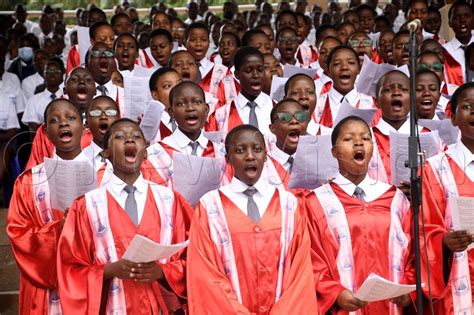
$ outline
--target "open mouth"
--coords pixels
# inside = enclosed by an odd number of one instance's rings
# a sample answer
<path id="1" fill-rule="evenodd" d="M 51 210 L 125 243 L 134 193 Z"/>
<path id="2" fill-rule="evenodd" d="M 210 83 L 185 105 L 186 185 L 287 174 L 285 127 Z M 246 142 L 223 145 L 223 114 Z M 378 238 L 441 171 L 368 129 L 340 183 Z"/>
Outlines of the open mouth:
<path id="1" fill-rule="evenodd" d="M 196 49 L 195 50 L 195 55 L 200 55 L 198 56 L 203 55 L 203 49 L 199 48 L 198 48 Z"/>
<path id="2" fill-rule="evenodd" d="M 402 61 L 408 63 L 409 61 L 409 54 L 403 54 L 402 57 Z"/>
<path id="3" fill-rule="evenodd" d="M 259 82 L 255 82 L 251 83 L 251 88 L 256 91 L 260 91 L 262 87 L 262 84 Z"/>
<path id="4" fill-rule="evenodd" d="M 66 129 L 65 130 L 61 130 L 59 133 L 59 138 L 61 141 L 62 142 L 66 143 L 71 141 L 73 136 L 73 134 L 70 130 Z"/>
<path id="5" fill-rule="evenodd" d="M 224 57 L 226 57 L 230 55 L 230 52 L 227 50 L 223 50 L 222 55 Z"/>
<path id="6" fill-rule="evenodd" d="M 397 111 L 401 111 L 403 107 L 403 104 L 401 100 L 393 100 L 391 104 L 392 108 L 392 110 Z"/>
<path id="7" fill-rule="evenodd" d="M 365 155 L 363 150 L 357 150 L 354 155 L 354 161 L 356 161 L 358 163 L 363 163 L 365 160 Z"/>
<path id="8" fill-rule="evenodd" d="M 187 116 L 186 115 L 185 119 L 188 125 L 196 125 L 199 121 L 198 116 L 194 114 L 191 114 Z"/>
<path id="9" fill-rule="evenodd" d="M 124 154 L 126 162 L 131 163 L 132 163 L 136 162 L 137 154 L 137 150 L 135 146 L 129 146 L 125 148 Z"/>
<path id="10" fill-rule="evenodd" d="M 188 80 L 192 79 L 189 77 L 191 76 L 190 72 L 186 71 L 182 71 L 181 74 L 182 79 L 184 80 Z"/>
<path id="11" fill-rule="evenodd" d="M 339 76 L 340 82 L 343 84 L 350 84 L 351 82 L 351 76 L 348 74 L 343 74 Z"/>
<path id="12" fill-rule="evenodd" d="M 130 56 L 129 54 L 125 52 L 125 53 L 122 54 L 121 58 L 123 62 L 124 63 L 128 63 L 130 60 Z"/>
<path id="13" fill-rule="evenodd" d="M 101 134 L 105 134 L 109 127 L 109 124 L 104 122 L 102 123 L 100 123 L 99 126 L 99 130 Z"/>
<path id="14" fill-rule="evenodd" d="M 85 85 L 80 85 L 77 87 L 76 94 L 77 98 L 82 101 L 83 101 L 87 100 L 88 96 L 87 89 Z"/>
<path id="15" fill-rule="evenodd" d="M 291 130 L 287 135 L 287 140 L 291 142 L 296 142 L 296 144 L 299 140 L 300 134 L 299 130 Z"/>
<path id="16" fill-rule="evenodd" d="M 107 72 L 109 67 L 109 64 L 107 60 L 106 59 L 104 60 L 99 62 L 99 69 L 103 72 Z"/>
<path id="17" fill-rule="evenodd" d="M 460 31 L 463 32 L 467 32 L 469 30 L 467 26 L 467 24 L 461 24 L 460 27 Z"/>
<path id="18" fill-rule="evenodd" d="M 427 109 L 431 109 L 432 105 L 433 105 L 433 101 L 429 99 L 426 99 L 422 100 L 420 104 L 422 108 Z"/>
<path id="19" fill-rule="evenodd" d="M 256 175 L 257 171 L 257 167 L 254 165 L 248 165 L 250 166 L 246 166 L 244 170 L 246 174 L 250 177 L 252 177 Z"/>

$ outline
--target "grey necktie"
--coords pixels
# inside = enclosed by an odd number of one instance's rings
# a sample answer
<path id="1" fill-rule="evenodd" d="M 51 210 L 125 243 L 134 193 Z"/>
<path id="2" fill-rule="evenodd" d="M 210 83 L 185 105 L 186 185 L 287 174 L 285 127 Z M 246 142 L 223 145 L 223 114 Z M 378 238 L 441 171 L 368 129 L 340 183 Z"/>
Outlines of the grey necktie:
<path id="1" fill-rule="evenodd" d="M 125 209 L 131 220 L 134 224 L 136 227 L 138 224 L 138 218 L 137 201 L 136 203 L 135 195 L 136 187 L 132 185 L 126 185 L 124 188 L 125 192 L 127 193 L 127 197 L 125 203 Z"/>
<path id="2" fill-rule="evenodd" d="M 54 100 L 57 98 L 56 94 L 54 93 L 53 92 L 50 96 L 51 99 Z"/>
<path id="3" fill-rule="evenodd" d="M 107 88 L 106 87 L 102 85 L 98 85 L 96 89 L 100 92 L 101 92 L 102 97 L 103 96 L 107 96 L 106 95 Z"/>
<path id="4" fill-rule="evenodd" d="M 247 208 L 247 214 L 254 222 L 258 224 L 260 220 L 260 215 L 259 210 L 256 203 L 253 198 L 253 195 L 257 192 L 256 188 L 252 187 L 248 187 L 243 193 L 248 197 Z"/>
<path id="5" fill-rule="evenodd" d="M 249 120 L 249 124 L 259 129 L 257 117 L 255 110 L 255 109 L 257 105 L 254 101 L 249 101 L 246 105 L 250 107 Z"/>
<path id="6" fill-rule="evenodd" d="M 171 117 L 170 121 L 171 119 L 171 123 L 172 131 L 175 131 L 177 127 L 177 125 L 175 119 L 172 119 Z"/>
<path id="7" fill-rule="evenodd" d="M 289 156 L 289 157 L 287 161 L 287 162 L 289 165 L 288 172 L 291 173 L 292 171 L 294 161 L 294 157 L 293 156 Z"/>
<path id="8" fill-rule="evenodd" d="M 190 145 L 192 149 L 191 155 L 197 156 L 197 151 L 199 144 L 197 141 L 190 141 L 189 143 L 189 147 Z"/>
<path id="9" fill-rule="evenodd" d="M 358 187 L 356 187 L 353 195 L 358 199 L 362 201 L 366 201 L 364 199 L 365 194 L 362 188 Z"/>

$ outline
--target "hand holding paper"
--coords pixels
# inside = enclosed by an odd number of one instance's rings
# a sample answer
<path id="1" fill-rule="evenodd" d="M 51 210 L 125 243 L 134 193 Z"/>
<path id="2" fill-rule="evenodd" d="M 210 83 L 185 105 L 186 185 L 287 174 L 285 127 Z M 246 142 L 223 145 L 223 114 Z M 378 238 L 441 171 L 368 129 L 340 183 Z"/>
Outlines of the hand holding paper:
<path id="1" fill-rule="evenodd" d="M 371 302 L 392 299 L 411 292 L 416 290 L 416 285 L 408 285 L 398 284 L 390 281 L 383 278 L 378 275 L 371 273 L 364 282 L 355 295 L 355 297 L 363 301 Z"/>
<path id="2" fill-rule="evenodd" d="M 141 235 L 136 234 L 133 239 L 122 258 L 129 261 L 137 263 L 143 263 L 165 259 L 170 257 L 181 249 L 187 247 L 189 243 L 189 240 L 181 243 L 166 246 L 157 243 Z"/>
<path id="3" fill-rule="evenodd" d="M 467 231 L 467 235 L 458 235 L 457 240 L 458 244 L 454 244 L 454 248 L 449 244 L 445 244 L 453 251 L 461 251 L 465 249 L 470 249 L 474 248 L 474 243 L 472 243 L 472 236 L 474 233 L 474 197 L 452 196 L 448 197 L 448 206 L 450 210 L 452 219 L 453 227 L 454 230 L 458 231 L 462 230 Z"/>

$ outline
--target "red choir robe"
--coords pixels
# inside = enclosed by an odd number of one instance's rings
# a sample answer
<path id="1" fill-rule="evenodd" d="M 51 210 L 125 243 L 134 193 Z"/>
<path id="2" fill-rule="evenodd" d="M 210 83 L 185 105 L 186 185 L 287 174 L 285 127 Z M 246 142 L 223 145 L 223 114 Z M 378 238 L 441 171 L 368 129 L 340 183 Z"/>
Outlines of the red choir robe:
<path id="1" fill-rule="evenodd" d="M 43 124 L 38 128 L 33 140 L 32 145 L 30 156 L 28 161 L 26 165 L 26 169 L 28 169 L 43 162 L 45 157 L 52 158 L 54 151 L 54 146 L 52 142 L 48 138 L 46 134 L 45 125 Z M 92 135 L 89 129 L 86 129 L 83 134 L 81 140 L 81 148 L 84 148 L 90 145 L 92 141 Z"/>
<path id="2" fill-rule="evenodd" d="M 242 301 L 242 305 L 238 300 L 224 269 L 221 258 L 210 235 L 207 211 L 202 204 L 198 205 L 194 212 L 193 222 L 190 233 L 191 242 L 188 251 L 188 257 L 192 264 L 188 264 L 187 278 L 189 303 L 191 314 L 317 314 L 317 307 L 314 290 L 311 286 L 315 284 L 312 275 L 310 256 L 310 245 L 304 216 L 298 209 L 295 217 L 293 241 L 290 245 L 286 261 L 290 269 L 287 278 L 283 280 L 283 292 L 279 300 L 275 304 L 275 298 L 280 250 L 281 218 L 280 197 L 277 189 L 258 226 L 248 217 L 230 200 L 219 191 L 234 251 Z"/>
<path id="3" fill-rule="evenodd" d="M 300 64 L 304 66 L 305 67 L 310 67 L 310 64 L 317 61 L 319 56 L 318 55 L 317 51 L 310 45 L 304 44 L 299 45 L 298 49 L 296 53 L 296 57 Z M 305 53 L 307 58 L 304 58 Z M 302 51 L 304 50 L 305 52 Z"/>
<path id="4" fill-rule="evenodd" d="M 100 264 L 96 256 L 92 232 L 96 228 L 89 220 L 85 197 L 83 196 L 75 200 L 69 211 L 68 218 L 63 230 L 58 249 L 58 276 L 62 308 L 65 314 L 98 314 L 100 309 L 104 310 L 109 292 L 110 281 L 103 281 L 104 265 Z M 168 263 L 160 264 L 169 286 L 158 282 L 146 283 L 141 283 L 130 280 L 123 280 L 123 284 L 127 314 L 158 314 L 162 311 L 167 314 L 181 307 L 178 297 L 186 298 L 185 259 L 185 249 L 171 257 Z M 109 225 L 113 233 L 118 260 L 122 257 L 135 235 L 140 234 L 160 244 L 160 216 L 156 202 L 149 186 L 143 216 L 138 227 L 133 224 L 125 210 L 121 207 L 108 191 L 107 194 Z M 189 228 L 192 210 L 183 197 L 174 192 L 173 219 L 173 231 L 172 244 L 186 241 Z"/>
<path id="5" fill-rule="evenodd" d="M 10 239 L 12 249 L 18 266 L 20 270 L 19 314 L 48 314 L 47 289 L 57 289 L 56 256 L 59 237 L 61 233 L 64 212 L 53 208 L 53 221 L 44 224 L 35 202 L 34 192 L 32 188 L 32 172 L 30 168 L 20 175 L 16 180 L 7 218 L 7 233 Z"/>
<path id="6" fill-rule="evenodd" d="M 445 82 L 449 84 L 453 84 L 459 86 L 461 86 L 464 82 L 464 80 L 461 66 L 455 58 L 445 49 L 443 49 L 444 57 L 445 60 L 444 65 L 444 69 Z"/>
<path id="7" fill-rule="evenodd" d="M 375 200 L 370 202 L 363 202 L 352 196 L 347 195 L 336 183 L 330 183 L 332 189 L 344 207 L 351 236 L 353 261 L 355 266 L 354 283 L 357 287 L 361 286 L 370 273 L 378 274 L 386 279 L 390 279 L 390 267 L 388 258 L 390 254 L 388 244 L 391 219 L 391 204 L 397 189 L 393 186 Z M 336 306 L 336 300 L 339 294 L 347 288 L 342 286 L 337 265 L 337 259 L 339 246 L 335 241 L 329 228 L 324 210 L 314 192 L 312 192 L 306 196 L 305 204 L 308 221 L 308 227 L 312 242 L 313 276 L 319 280 L 316 287 L 320 315 L 332 310 L 337 314 L 350 314 Z M 389 301 L 371 302 L 360 310 L 364 314 L 388 314 L 389 306 Z M 400 283 L 414 284 L 415 278 L 413 256 L 409 256 L 404 258 L 404 278 Z M 410 241 L 411 237 L 412 215 L 409 209 L 401 221 L 404 234 Z"/>
<path id="8" fill-rule="evenodd" d="M 233 92 L 227 90 L 230 89 L 226 87 L 222 79 L 220 79 L 218 85 L 216 95 L 213 95 L 213 97 L 217 98 L 218 102 L 214 109 L 216 109 L 224 105 L 229 103 L 230 100 L 227 99 L 226 94 L 233 93 Z M 202 89 L 206 92 L 210 92 L 210 87 L 213 78 L 214 66 L 199 83 Z M 234 98 L 237 96 L 240 91 L 240 85 L 238 81 L 234 79 L 234 77 L 230 69 L 227 69 L 226 76 L 232 79 L 235 89 L 236 95 L 235 93 Z"/>
<path id="9" fill-rule="evenodd" d="M 216 112 L 212 113 L 209 117 L 205 127 L 205 131 L 215 131 L 224 130 L 227 132 L 231 130 L 235 127 L 243 124 L 243 123 L 239 115 L 238 111 L 234 102 L 224 106 L 229 106 L 229 114 L 226 120 L 222 122 L 218 122 L 216 118 Z M 224 107 L 219 108 L 224 110 Z"/>
<path id="10" fill-rule="evenodd" d="M 373 49 L 372 57 L 371 60 L 375 63 L 379 64 L 383 64 L 385 63 L 381 56 L 379 54 L 377 50 L 375 49 Z"/>
<path id="11" fill-rule="evenodd" d="M 79 46 L 75 45 L 69 50 L 67 58 L 66 72 L 67 74 L 73 69 L 76 67 L 80 66 L 80 56 L 78 51 L 78 47 Z"/>
<path id="12" fill-rule="evenodd" d="M 426 244 L 424 238 L 420 237 L 422 251 L 425 247 L 429 256 L 429 261 L 426 261 L 426 256 L 422 253 L 421 257 L 422 261 L 422 281 L 427 284 L 427 265 L 430 269 L 431 293 L 434 300 L 434 313 L 438 315 L 453 314 L 453 305 L 451 285 L 454 276 L 451 272 L 451 263 L 454 258 L 453 253 L 449 253 L 447 258 L 442 241 L 444 235 L 448 232 L 445 221 L 447 202 L 445 187 L 439 181 L 437 172 L 429 163 L 425 163 L 422 173 L 423 185 L 423 201 L 424 209 L 423 216 L 420 216 L 420 220 L 424 222 L 426 237 Z M 446 154 L 446 158 L 454 178 L 459 196 L 474 197 L 474 184 L 454 160 L 450 156 Z M 468 253 L 470 280 L 471 284 L 474 283 L 474 251 L 469 249 Z M 474 305 L 474 297 L 471 292 L 471 297 Z M 472 290 L 472 286 L 467 289 Z M 448 259 L 443 259 L 443 256 Z"/>
<path id="13" fill-rule="evenodd" d="M 140 49 L 139 52 L 139 57 L 138 55 L 139 62 L 138 64 L 144 67 L 149 68 L 153 68 L 154 66 L 154 64 L 151 58 L 155 58 L 153 56 L 149 56 L 145 49 Z"/>

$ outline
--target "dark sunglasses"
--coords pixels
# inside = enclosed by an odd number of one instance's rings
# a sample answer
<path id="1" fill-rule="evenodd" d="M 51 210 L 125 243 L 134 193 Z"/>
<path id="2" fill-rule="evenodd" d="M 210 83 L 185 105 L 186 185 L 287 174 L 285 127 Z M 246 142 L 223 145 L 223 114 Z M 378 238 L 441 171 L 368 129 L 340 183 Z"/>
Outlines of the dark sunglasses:
<path id="1" fill-rule="evenodd" d="M 439 63 L 435 63 L 431 65 L 427 64 L 418 64 L 417 69 L 418 70 L 424 70 L 441 71 L 443 68 L 443 64 Z"/>
<path id="2" fill-rule="evenodd" d="M 284 122 L 288 122 L 287 123 L 291 121 L 293 117 L 299 122 L 304 122 L 307 120 L 308 116 L 308 112 L 306 111 L 298 111 L 293 114 L 289 112 L 280 112 L 276 114 L 278 119 Z"/>
<path id="3" fill-rule="evenodd" d="M 108 57 L 109 58 L 114 57 L 114 52 L 110 50 L 103 50 L 105 51 L 99 50 L 91 50 L 90 53 L 92 57 L 96 58 L 100 58 L 102 56 Z"/>

